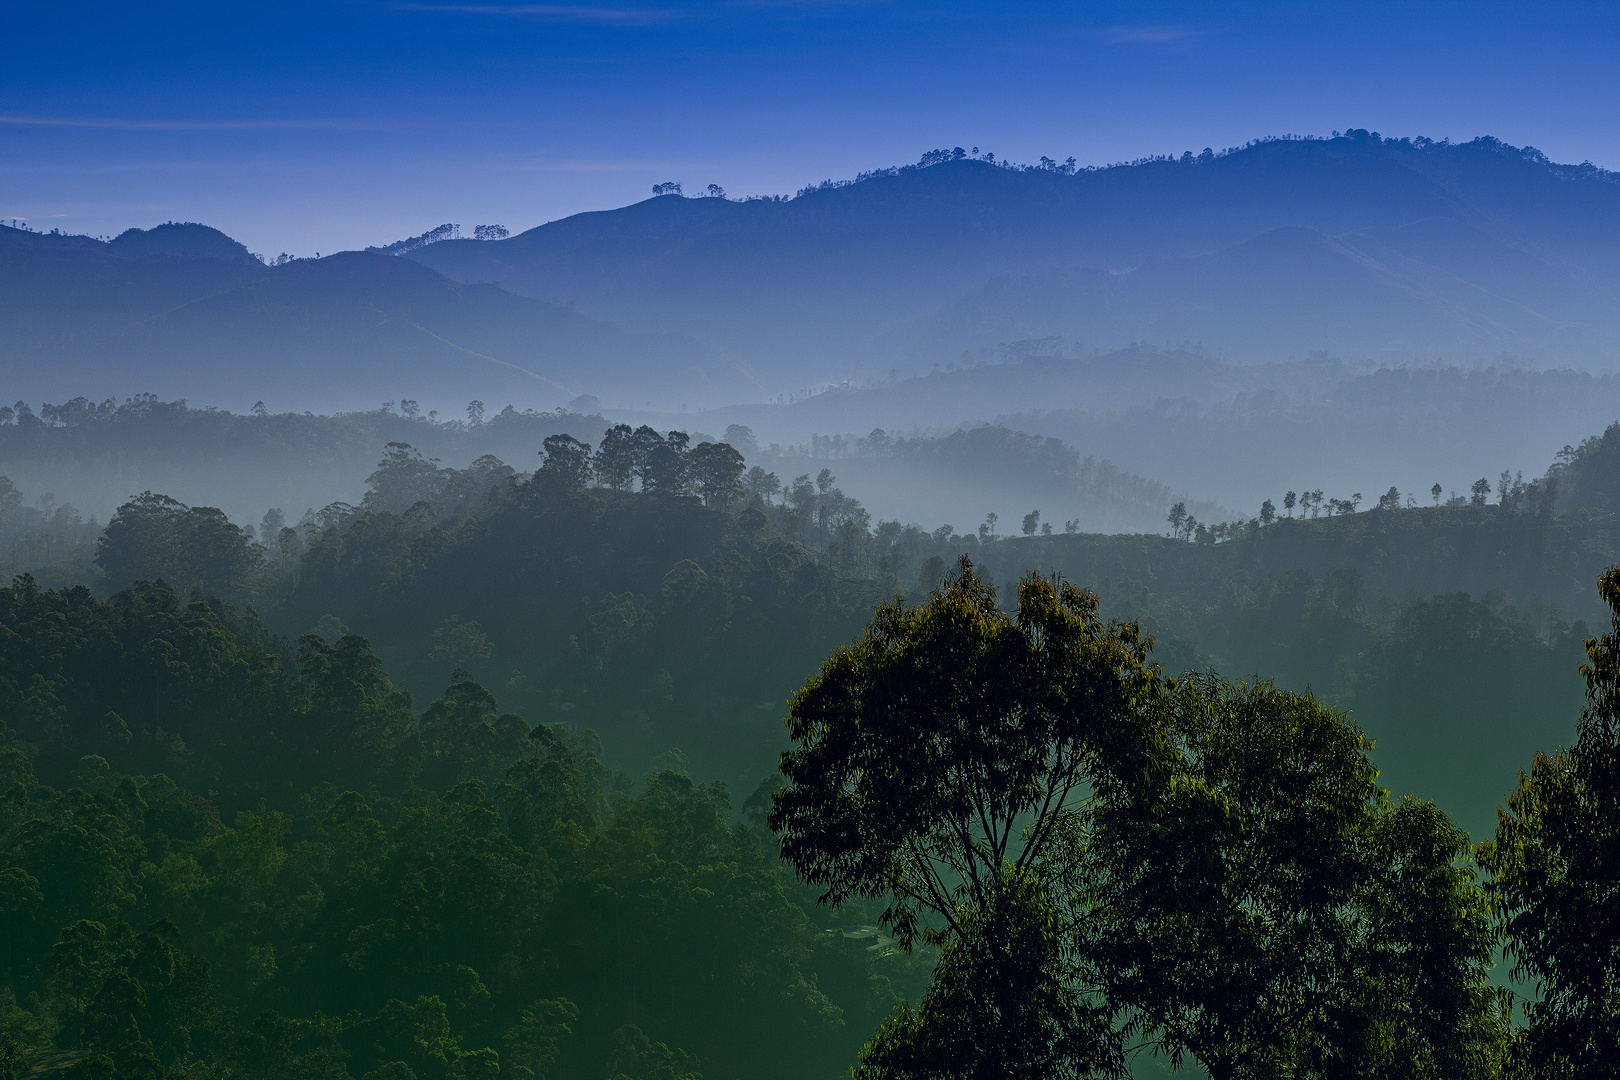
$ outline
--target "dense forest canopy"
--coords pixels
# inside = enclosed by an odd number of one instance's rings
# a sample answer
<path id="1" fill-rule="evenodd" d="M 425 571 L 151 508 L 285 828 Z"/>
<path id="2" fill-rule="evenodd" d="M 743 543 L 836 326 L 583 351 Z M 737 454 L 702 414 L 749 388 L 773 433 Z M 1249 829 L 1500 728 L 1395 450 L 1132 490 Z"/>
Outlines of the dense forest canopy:
<path id="1" fill-rule="evenodd" d="M 746 786 L 776 745 L 768 713 L 885 591 L 925 592 L 960 554 L 970 553 L 1001 581 L 1037 565 L 1101 589 L 1111 614 L 1143 619 L 1174 666 L 1263 673 L 1353 709 L 1389 749 L 1382 767 L 1479 831 L 1523 755 L 1560 736 L 1577 690 L 1568 660 L 1600 611 L 1588 586 L 1615 551 L 1602 488 L 1609 434 L 1567 449 L 1541 478 L 1502 477 L 1465 497 L 1398 491 L 1363 500 L 1281 492 L 1250 520 L 1222 520 L 1198 503 L 1176 523 L 1164 489 L 1078 458 L 1062 444 L 988 426 L 933 440 L 872 434 L 821 458 L 763 454 L 748 429 L 733 425 L 726 434 L 765 466 L 728 458 L 719 476 L 702 477 L 708 451 L 649 428 L 603 425 L 597 446 L 543 433 L 559 426 L 591 431 L 573 420 L 512 414 L 446 424 L 373 413 L 342 420 L 353 428 L 470 440 L 484 433 L 543 442 L 531 473 L 487 453 L 456 469 L 442 465 L 403 440 L 389 444 L 355 500 L 292 513 L 273 507 L 238 525 L 217 512 L 150 493 L 124 505 L 105 530 L 60 506 L 47 518 L 14 493 L 1 525 L 13 569 L 111 590 L 152 578 L 253 609 L 289 639 L 312 629 L 363 631 L 394 677 L 422 697 L 436 693 L 454 668 L 465 668 L 532 719 L 585 721 L 640 767 L 674 746 L 709 773 Z M 1032 509 L 1018 518 L 930 528 L 879 520 L 841 488 L 850 466 L 939 461 L 943 474 L 967 477 L 1018 470 L 1055 492 L 1091 485 L 1092 499 L 1151 496 L 1165 537 L 1089 535 L 1078 521 Z M 346 430 L 329 420 L 200 414 L 221 426 L 278 423 L 297 431 Z M 1499 739 L 1467 743 L 1464 763 L 1429 751 L 1469 724 L 1505 732 Z M 1413 642 L 1434 638 L 1468 659 L 1435 668 L 1411 665 Z M 37 435 L 93 433 L 101 420 L 35 430 Z M 171 409 L 177 424 L 198 414 Z"/>
<path id="2" fill-rule="evenodd" d="M 1542 476 L 1482 478 L 1465 493 L 1286 491 L 1243 519 L 1184 500 L 1052 441 L 989 426 L 934 439 L 873 432 L 845 453 L 766 454 L 742 425 L 718 439 L 555 414 L 423 421 L 382 412 L 342 423 L 453 441 L 505 423 L 528 460 L 485 453 L 450 468 L 403 438 L 386 443 L 355 500 L 247 521 L 151 490 L 124 500 L 104 526 L 0 483 L 0 537 L 14 569 L 55 568 L 57 588 L 25 573 L 0 592 L 0 870 L 8 962 L 0 1062 L 15 1075 L 347 1077 L 671 1077 L 987 1075 L 1022 1060 L 1042 1076 L 1153 1072 L 1182 1057 L 1221 1077 L 1279 1068 L 1301 1075 L 1496 1075 L 1505 1063 L 1598 1053 L 1606 1036 L 1558 943 L 1535 935 L 1549 900 L 1511 846 L 1468 851 L 1496 829 L 1495 807 L 1539 751 L 1585 747 L 1535 765 L 1502 828 L 1538 838 L 1608 797 L 1591 785 L 1551 822 L 1543 803 L 1606 760 L 1613 724 L 1580 715 L 1582 656 L 1605 658 L 1612 589 L 1595 600 L 1590 585 L 1614 561 L 1612 456 L 1619 426 L 1563 451 Z M 931 460 L 960 473 L 1020 466 L 1051 489 L 1157 501 L 1159 535 L 1102 536 L 1041 514 L 931 530 L 874 517 L 833 471 L 857 461 Z M 1504 1027 L 1496 935 L 1542 992 L 1523 1038 Z M 142 428 L 112 415 L 10 421 L 16 440 Z M 197 421 L 257 434 L 342 432 L 333 420 L 202 414 Z M 866 703 L 906 700 L 917 711 L 902 726 L 837 734 Z M 1311 927 L 1308 939 L 1242 936 L 1241 911 Z M 1588 717 L 1608 706 L 1602 665 L 1588 684 Z M 935 742 L 938 720 L 962 709 L 959 744 Z M 849 788 L 839 769 L 905 784 Z M 1272 890 L 1278 872 L 1325 892 Z M 1312 986 L 1299 1008 L 1272 1006 Z"/>

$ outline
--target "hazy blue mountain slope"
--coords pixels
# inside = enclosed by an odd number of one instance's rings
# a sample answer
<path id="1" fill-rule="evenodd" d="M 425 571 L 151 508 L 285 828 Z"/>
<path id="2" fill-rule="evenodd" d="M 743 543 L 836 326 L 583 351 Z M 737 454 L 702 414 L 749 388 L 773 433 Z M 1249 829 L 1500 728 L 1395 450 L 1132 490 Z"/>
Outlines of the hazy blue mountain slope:
<path id="1" fill-rule="evenodd" d="M 1329 497 L 1346 498 L 1359 491 L 1368 505 L 1392 485 L 1426 505 L 1432 484 L 1440 483 L 1443 498 L 1467 493 L 1470 484 L 1483 477 L 1494 485 L 1503 469 L 1531 478 L 1544 472 L 1559 449 L 1604 429 L 1620 415 L 1620 378 L 1569 371 L 1469 371 L 1451 370 L 1383 370 L 1349 380 L 1330 392 L 1294 400 L 1254 397 L 1224 403 L 1172 402 L 1114 410 L 1085 409 L 1033 410 L 1000 418 L 1003 423 L 1061 438 L 1083 454 L 1107 453 L 1121 467 L 1254 513 L 1264 498 L 1279 500 L 1286 490 L 1324 489 Z"/>
<path id="2" fill-rule="evenodd" d="M 1058 269 L 999 279 L 946 307 L 923 332 L 941 353 L 965 338 L 994 337 L 1009 340 L 1052 333 L 1083 342 L 1108 342 L 1137 336 L 1151 341 L 1193 341 L 1236 359 L 1285 357 L 1313 349 L 1376 360 L 1493 356 L 1537 341 L 1555 352 L 1590 353 L 1613 341 L 1616 325 L 1608 294 L 1591 276 L 1544 263 L 1466 223 L 1430 219 L 1333 237 L 1298 225 L 1278 228 L 1210 254 L 1156 258 L 1123 275 L 1087 268 Z M 909 327 L 894 338 L 896 347 L 920 328 Z"/>
<path id="3" fill-rule="evenodd" d="M 1469 310 L 1346 242 L 1303 227 L 1287 225 L 1208 255 L 1158 257 L 1123 275 L 1083 268 L 1053 270 L 994 281 L 943 310 L 927 334 L 942 353 L 953 341 L 990 336 L 1009 340 L 1053 333 L 1081 342 L 1131 340 L 1195 342 L 1230 356 L 1245 358 L 1296 356 L 1310 348 L 1378 359 L 1441 351 L 1461 341 L 1480 348 L 1493 333 Z"/>
<path id="4" fill-rule="evenodd" d="M 383 397 L 411 397 L 436 406 L 457 408 L 475 396 L 525 406 L 550 407 L 583 392 L 630 388 L 679 400 L 720 381 L 732 386 L 744 381 L 733 372 L 715 369 L 698 346 L 669 334 L 627 334 L 565 306 L 510 294 L 492 285 L 461 285 L 420 264 L 374 253 L 353 252 L 270 267 L 233 253 L 242 246 L 212 230 L 186 226 L 108 242 L 0 230 L 0 348 L 8 396 L 121 396 L 145 391 L 244 408 L 261 398 L 278 407 L 352 408 L 373 405 Z"/>
<path id="5" fill-rule="evenodd" d="M 0 366 L 11 398 L 125 395 L 145 390 L 241 408 L 262 397 L 276 408 L 356 408 L 401 395 L 446 409 L 478 396 L 546 409 L 590 392 L 610 406 L 670 410 L 758 401 L 814 387 L 916 373 L 1002 343 L 1059 336 L 1101 353 L 1139 342 L 1196 346 L 1236 363 L 1298 360 L 1323 351 L 1355 366 L 1388 361 L 1490 362 L 1505 354 L 1607 370 L 1620 361 L 1620 185 L 1611 174 L 1485 140 L 1459 145 L 1377 139 L 1360 133 L 1328 140 L 1276 140 L 1225 153 L 1071 173 L 963 159 L 887 171 L 783 200 L 654 198 L 629 207 L 566 218 L 502 241 L 440 241 L 397 258 L 372 251 L 266 267 L 219 231 L 191 223 L 128 231 L 111 242 L 0 229 Z M 935 409 L 948 424 L 1033 409 L 1106 407 L 1020 383 L 1042 397 L 968 394 Z M 1133 401 L 1196 395 L 1148 369 L 1121 372 Z"/>
<path id="6" fill-rule="evenodd" d="M 5 354 L 8 382 L 21 374 L 12 365 L 32 356 L 66 354 L 101 335 L 211 294 L 265 278 L 271 271 L 254 260 L 178 256 L 166 251 L 141 251 L 142 241 L 119 239 L 107 245 L 88 237 L 41 234 L 0 226 L 0 349 Z"/>
<path id="7" fill-rule="evenodd" d="M 797 476 L 816 477 L 826 469 L 837 486 L 883 518 L 918 525 L 932 532 L 947 524 L 960 534 L 973 534 L 991 512 L 999 518 L 998 532 L 1016 533 L 1024 516 L 1034 509 L 1053 530 L 1063 530 L 1068 522 L 1089 533 L 1161 532 L 1172 502 L 1184 500 L 1195 515 L 1207 521 L 1223 521 L 1233 515 L 1219 506 L 1177 493 L 1158 481 L 1123 471 L 1105 458 L 1080 456 L 1059 440 L 989 425 L 958 430 L 939 438 L 857 440 L 842 453 L 805 454 L 802 446 L 780 455 L 762 453 L 749 459 L 776 474 L 789 489 Z"/>
<path id="8" fill-rule="evenodd" d="M 1028 409 L 1120 409 L 1169 400 L 1221 401 L 1243 394 L 1322 394 L 1364 370 L 1334 359 L 1317 356 L 1301 361 L 1236 366 L 1196 349 L 1159 349 L 1135 346 L 1097 355 L 1074 356 L 1056 350 L 1059 343 L 1036 340 L 1019 342 L 1017 348 L 964 357 L 926 376 L 828 390 L 784 406 L 758 405 L 716 410 L 693 422 L 717 431 L 732 423 L 750 424 L 765 442 L 801 443 L 815 434 L 865 434 L 877 426 L 893 434 L 919 429 L 928 433 Z M 673 414 L 646 421 L 665 427 Z M 644 420 L 627 413 L 624 419 Z"/>
<path id="9" fill-rule="evenodd" d="M 1620 352 L 1620 184 L 1598 169 L 1564 166 L 1489 139 L 1458 145 L 1376 139 L 1360 134 L 1328 140 L 1266 142 L 1223 155 L 1155 161 L 1081 173 L 1010 169 L 972 159 L 899 170 L 777 202 L 659 197 L 620 210 L 570 217 L 495 243 L 450 240 L 418 249 L 410 256 L 463 281 L 487 281 L 635 326 L 679 329 L 749 366 L 763 382 L 792 389 L 792 378 L 844 379 L 949 357 L 961 348 L 1054 333 L 1109 349 L 1137 340 L 1196 342 L 1243 360 L 1272 359 L 1330 347 L 1360 359 L 1416 356 L 1490 360 L 1503 351 L 1608 365 Z"/>
<path id="10" fill-rule="evenodd" d="M 346 253 L 324 259 L 292 263 L 249 287 L 203 299 L 131 329 L 120 343 L 122 352 L 185 371 L 186 385 L 224 392 L 216 360 L 224 354 L 265 374 L 263 396 L 273 393 L 277 380 L 271 374 L 290 357 L 318 357 L 336 364 L 322 379 L 339 400 L 363 401 L 380 387 L 410 397 L 428 396 L 441 386 L 463 388 L 467 397 L 502 392 L 523 404 L 564 400 L 591 388 L 592 368 L 611 364 L 618 378 L 669 392 L 683 387 L 685 373 L 673 364 L 645 361 L 637 342 L 566 307 L 515 296 L 490 285 L 461 285 L 410 261 L 365 253 Z M 694 358 L 693 351 L 680 341 L 645 342 L 645 350 Z M 234 372 L 232 382 L 247 381 Z"/>
<path id="11" fill-rule="evenodd" d="M 1392 485 L 1426 503 L 1436 481 L 1447 498 L 1483 476 L 1494 484 L 1503 469 L 1538 477 L 1565 444 L 1574 444 L 1620 419 L 1620 377 L 1565 369 L 1533 370 L 1446 367 L 1367 370 L 1327 357 L 1254 365 L 1234 365 L 1196 351 L 1137 347 L 1094 356 L 1032 355 L 1018 362 L 987 363 L 864 387 L 832 390 L 786 405 L 722 409 L 684 419 L 705 430 L 722 431 L 730 424 L 749 425 L 762 445 L 807 443 L 813 435 L 865 435 L 877 426 L 892 434 L 945 432 L 983 417 L 1017 430 L 1059 438 L 1083 457 L 1107 458 L 1126 471 L 1157 479 L 1173 489 L 1253 515 L 1263 499 L 1316 488 L 1341 499 L 1361 491 L 1368 505 Z M 611 418 L 669 426 L 677 417 L 610 413 Z M 975 505 L 1005 511 L 975 495 Z M 914 503 L 920 491 L 896 496 Z"/>

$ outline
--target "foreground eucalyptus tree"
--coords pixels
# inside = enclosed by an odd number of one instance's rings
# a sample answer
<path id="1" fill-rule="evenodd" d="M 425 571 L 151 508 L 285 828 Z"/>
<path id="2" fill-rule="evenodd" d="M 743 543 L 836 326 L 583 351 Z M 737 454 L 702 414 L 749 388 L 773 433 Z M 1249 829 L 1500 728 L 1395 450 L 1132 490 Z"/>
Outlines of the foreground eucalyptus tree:
<path id="1" fill-rule="evenodd" d="M 1410 798 L 1392 804 L 1368 756 L 1372 745 L 1342 713 L 1263 681 L 1234 685 L 1207 673 L 1185 677 L 1165 695 L 1167 723 L 1176 749 L 1176 773 L 1153 814 L 1134 821 L 1116 816 L 1096 829 L 1070 889 L 1088 897 L 1093 918 L 1075 927 L 1114 1005 L 1140 1020 L 1144 1036 L 1175 1063 L 1190 1055 L 1215 1079 L 1359 1077 L 1484 1079 L 1496 1075 L 1506 1035 L 1504 995 L 1489 983 L 1494 939 L 1483 892 L 1465 862 L 1470 840 L 1433 803 Z"/>
<path id="2" fill-rule="evenodd" d="M 1148 803 L 1147 788 L 1163 777 L 1168 749 L 1152 704 L 1162 678 L 1136 625 L 1103 623 L 1094 594 L 1031 574 L 1018 584 L 1016 612 L 1000 612 L 994 591 L 964 559 L 958 574 L 919 608 L 885 604 L 860 640 L 837 651 L 792 701 L 788 726 L 797 747 L 783 755 L 782 770 L 791 785 L 778 792 L 770 819 L 786 856 L 832 905 L 854 897 L 887 897 L 885 919 L 905 948 L 921 940 L 943 948 L 935 986 L 916 1014 L 903 1010 L 868 1047 L 863 1067 L 866 1076 L 1038 1076 L 1118 1071 L 1124 1059 L 1105 1001 L 1096 995 L 1065 916 L 1071 897 L 1053 895 L 1050 886 L 1067 875 L 1085 817 L 1129 812 Z"/>
<path id="3" fill-rule="evenodd" d="M 1494 842 L 1480 847 L 1481 861 L 1493 874 L 1490 886 L 1516 973 L 1535 982 L 1539 994 L 1524 1006 L 1526 1025 L 1515 1038 L 1514 1056 L 1531 1075 L 1568 1080 L 1613 1076 L 1620 1053 L 1620 566 L 1603 573 L 1597 589 L 1612 613 L 1612 630 L 1586 643 L 1588 662 L 1581 669 L 1587 683 L 1587 706 L 1579 721 L 1575 746 L 1551 755 L 1539 754 L 1501 812 Z"/>
<path id="4" fill-rule="evenodd" d="M 882 606 L 860 640 L 837 651 L 791 702 L 789 750 L 770 821 L 788 861 L 834 905 L 854 897 L 887 899 L 883 917 L 904 947 L 923 940 L 941 948 L 933 984 L 915 1010 L 902 1006 L 862 1052 L 862 1080 L 958 1077 L 1040 1078 L 1120 1075 L 1133 1048 L 1195 1059 L 1217 1080 L 1268 1077 L 1483 1077 L 1494 1067 L 1503 1038 L 1500 1000 L 1487 979 L 1493 942 L 1482 896 L 1464 865 L 1468 838 L 1429 802 L 1390 803 L 1367 756 L 1370 745 L 1343 714 L 1263 682 L 1234 686 L 1210 674 L 1164 679 L 1136 624 L 1102 622 L 1094 594 L 1031 574 L 1018 584 L 1015 611 L 1000 611 L 994 590 L 966 563 L 920 607 Z"/>

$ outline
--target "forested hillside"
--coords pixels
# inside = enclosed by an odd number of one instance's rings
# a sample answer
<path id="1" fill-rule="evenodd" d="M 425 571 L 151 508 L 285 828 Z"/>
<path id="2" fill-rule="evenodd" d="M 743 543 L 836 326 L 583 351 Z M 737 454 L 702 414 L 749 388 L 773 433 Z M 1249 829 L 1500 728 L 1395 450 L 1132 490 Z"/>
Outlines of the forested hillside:
<path id="1" fill-rule="evenodd" d="M 1070 530 L 1107 533 L 1155 531 L 1179 495 L 1161 482 L 1125 471 L 1106 458 L 1084 457 L 1060 440 L 984 423 L 934 437 L 892 435 L 880 427 L 855 437 L 815 435 L 797 446 L 776 444 L 755 457 L 763 467 L 786 476 L 836 470 L 836 477 L 864 502 L 881 508 L 899 520 L 975 524 L 989 512 L 1008 517 L 1030 504 Z M 1213 521 L 1231 514 L 1210 501 L 1193 502 L 1195 512 Z"/>
<path id="2" fill-rule="evenodd" d="M 216 511 L 152 495 L 125 504 L 95 548 L 98 525 L 11 506 L 12 565 L 112 590 L 151 578 L 251 607 L 288 640 L 314 629 L 333 639 L 352 629 L 368 638 L 394 679 L 426 700 L 460 667 L 529 719 L 593 727 L 616 763 L 636 774 L 660 761 L 685 760 L 696 773 L 749 787 L 766 771 L 782 737 L 773 722 L 782 700 L 885 594 L 925 592 L 965 552 L 1001 582 L 1039 568 L 1099 590 L 1110 613 L 1142 619 L 1172 670 L 1211 665 L 1229 675 L 1261 672 L 1349 709 L 1387 747 L 1382 762 L 1395 786 L 1435 796 L 1475 833 L 1488 829 L 1493 805 L 1528 753 L 1565 735 L 1578 692 L 1573 665 L 1588 625 L 1601 614 L 1589 584 L 1617 555 L 1607 491 L 1612 433 L 1573 448 L 1531 485 L 1506 477 L 1455 500 L 1431 492 L 1385 493 L 1366 505 L 1308 490 L 1291 507 L 1282 496 L 1247 523 L 1180 501 L 1181 522 L 1165 521 L 1167 493 L 1136 477 L 1108 503 L 1106 465 L 1084 464 L 1059 444 L 988 427 L 938 440 L 864 440 L 841 458 L 761 458 L 781 474 L 732 454 L 704 481 L 695 470 L 699 461 L 685 434 L 612 428 L 597 449 L 554 435 L 532 476 L 488 455 L 455 470 L 402 443 L 392 444 L 356 503 L 334 502 L 298 520 L 274 508 L 257 523 L 256 540 Z M 964 485 L 1010 473 L 1056 497 L 1021 516 L 930 528 L 880 519 L 844 489 L 851 465 L 919 465 L 933 460 Z M 1172 536 L 1097 536 L 1051 510 L 1086 482 L 1085 503 L 1129 509 L 1150 530 L 1153 515 Z M 467 439 L 475 432 L 369 417 L 365 424 Z M 498 422 L 534 432 L 571 420 L 512 417 Z"/>
<path id="3" fill-rule="evenodd" d="M 166 586 L 147 584 L 99 603 L 85 591 L 42 592 L 26 580 L 0 592 L 0 626 L 4 626 L 0 762 L 7 793 L 0 810 L 7 985 L 0 993 L 4 1067 L 76 1076 L 177 1075 L 443 1077 L 586 1075 L 833 1076 L 918 975 L 917 961 L 878 955 L 808 920 L 809 898 L 778 862 L 756 799 L 740 822 L 728 787 L 661 770 L 638 785 L 603 764 L 594 736 L 501 712 L 494 696 L 461 671 L 419 716 L 410 695 L 393 685 L 362 638 L 275 640 L 241 617 L 208 602 L 180 603 Z"/>
<path id="4" fill-rule="evenodd" d="M 332 503 L 358 503 L 365 491 L 364 479 L 390 443 L 405 444 L 442 467 L 462 468 L 487 457 L 527 473 L 539 464 L 536 448 L 551 434 L 568 433 L 596 443 L 609 426 L 591 397 L 542 413 L 470 402 L 462 416 L 424 415 L 415 400 L 388 401 L 376 409 L 333 416 L 200 409 L 145 393 L 120 404 L 79 399 L 34 408 L 23 401 L 0 409 L 0 462 L 28 505 L 49 496 L 51 507 L 25 506 L 48 516 L 69 505 L 80 517 L 105 519 L 128 497 L 143 490 L 159 491 L 188 504 L 215 506 L 243 524 L 255 525 L 272 506 L 295 518 Z M 926 523 L 932 531 L 949 519 L 965 525 L 1032 500 L 1089 531 L 1154 530 L 1177 494 L 1148 477 L 1128 474 L 1107 460 L 1084 459 L 1059 441 L 983 424 L 937 437 L 892 437 L 880 431 L 858 438 L 813 438 L 800 445 L 763 445 L 746 426 L 727 423 L 723 428 L 754 463 L 787 478 L 833 465 L 853 492 L 897 518 Z M 10 562 L 55 581 L 48 558 Z M 1200 502 L 1198 512 L 1209 519 L 1221 516 L 1220 508 Z M 725 417 L 705 414 L 697 419 L 718 424 Z M 715 440 L 696 429 L 696 442 Z M 267 548 L 275 537 L 259 536 Z"/>
<path id="5" fill-rule="evenodd" d="M 1371 370 L 1322 353 L 1294 362 L 1259 364 L 1232 363 L 1197 349 L 1136 346 L 1099 353 L 1051 338 L 962 353 L 929 375 L 826 390 L 788 403 L 719 409 L 691 421 L 718 432 L 733 424 L 751 427 L 763 444 L 804 445 L 842 438 L 845 453 L 876 427 L 891 435 L 937 435 L 988 424 L 1059 439 L 1083 457 L 1096 457 L 1190 495 L 1231 506 L 1253 505 L 1280 490 L 1304 484 L 1343 491 L 1424 490 L 1436 481 L 1459 493 L 1483 471 L 1494 477 L 1504 468 L 1535 476 L 1578 433 L 1603 430 L 1620 412 L 1620 377 L 1538 365 L 1534 357 L 1506 357 L 1496 366 L 1460 366 L 1454 363 Z M 608 411 L 612 418 L 659 425 L 678 419 Z M 1004 485 L 1021 483 L 1021 471 L 997 478 Z"/>
<path id="6" fill-rule="evenodd" d="M 782 480 L 723 443 L 618 425 L 591 444 L 554 432 L 530 475 L 489 456 L 449 469 L 396 441 L 369 475 L 361 502 L 329 504 L 303 524 L 266 514 L 255 542 L 223 513 L 151 492 L 123 504 L 96 539 L 93 584 L 49 590 L 26 576 L 0 592 L 0 872 L 8 949 L 3 1060 L 16 1075 L 371 1078 L 596 1076 L 642 1080 L 838 1075 L 863 1054 L 866 1078 L 900 1060 L 978 1060 L 1030 1053 L 1152 1072 L 1178 1047 L 1221 1076 L 1233 1061 L 1341 1054 L 1388 1062 L 1432 1054 L 1494 1076 L 1509 1043 L 1488 978 L 1494 929 L 1473 876 L 1454 870 L 1534 753 L 1574 741 L 1582 642 L 1603 615 L 1588 584 L 1615 556 L 1607 482 L 1614 432 L 1574 447 L 1533 483 L 1481 484 L 1460 505 L 1413 507 L 1395 491 L 1370 510 L 1312 491 L 1241 523 L 1201 522 L 1175 503 L 1164 536 L 1105 537 L 1058 531 L 1033 512 L 1006 538 L 993 520 L 965 533 L 878 522 L 826 472 Z M 1068 714 L 1016 702 L 1058 678 L 1122 726 L 1051 730 L 1064 748 L 1044 759 L 1064 785 L 1096 785 L 1084 811 L 1098 843 L 1076 848 L 1069 802 L 980 815 L 990 843 L 1032 813 L 1035 893 L 967 874 L 985 849 L 963 852 L 961 909 L 840 860 L 847 843 L 885 845 L 907 828 L 948 862 L 957 832 L 927 833 L 940 795 L 1032 734 L 994 717 Z M 891 691 L 922 719 L 982 700 L 993 741 L 959 746 L 849 722 Z M 1248 888 L 1277 920 L 1308 919 L 1322 951 L 1272 936 L 1232 952 L 1228 901 Z M 870 762 L 849 792 L 876 815 L 844 834 L 842 797 L 816 810 L 837 767 L 898 752 L 903 770 Z M 1185 994 L 1190 968 L 1264 975 L 1245 991 Z M 944 1018 L 983 1015 L 985 994 L 1024 1018 L 968 1038 Z M 1264 1002 L 1299 977 L 1322 987 L 1312 1010 L 1275 1016 Z M 1263 887 L 1277 861 L 1322 886 L 1321 902 Z M 1259 832 L 1227 834 L 1198 795 L 1207 789 Z M 954 661 L 936 670 L 901 658 L 938 636 Z M 1176 845 L 1212 829 L 1221 872 Z M 1410 947 L 1447 974 L 1424 980 L 1393 960 Z M 1339 1025 L 1350 1003 L 1377 1037 L 1354 1043 Z M 1024 937 L 1031 925 L 1062 927 L 1063 951 Z M 1200 952 L 1187 953 L 1185 911 L 1198 912 Z M 1057 570 L 1093 595 L 1023 574 Z M 1182 824 L 1138 832 L 1139 813 Z M 902 453 L 953 453 L 926 441 Z"/>

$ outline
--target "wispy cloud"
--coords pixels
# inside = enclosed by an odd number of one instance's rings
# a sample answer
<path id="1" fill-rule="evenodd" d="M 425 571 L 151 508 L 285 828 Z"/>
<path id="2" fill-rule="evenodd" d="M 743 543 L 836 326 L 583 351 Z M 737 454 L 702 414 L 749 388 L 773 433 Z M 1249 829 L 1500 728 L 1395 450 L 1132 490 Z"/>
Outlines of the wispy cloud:
<path id="1" fill-rule="evenodd" d="M 1209 31 L 1196 28 L 1176 26 L 1115 26 L 1109 27 L 1082 28 L 1080 32 L 1107 44 L 1163 44 L 1186 40 L 1206 35 Z"/>
<path id="2" fill-rule="evenodd" d="M 541 17 L 561 21 L 595 22 L 623 25 L 644 25 L 668 21 L 680 16 L 680 12 L 664 9 L 605 8 L 577 5 L 535 4 L 403 3 L 396 6 L 403 10 L 484 15 Z"/>
<path id="3" fill-rule="evenodd" d="M 324 120 L 234 120 L 200 121 L 165 119 L 139 119 L 7 114 L 0 114 L 0 126 L 26 126 L 134 130 L 208 131 L 217 130 L 330 129 L 354 127 L 353 122 Z"/>

